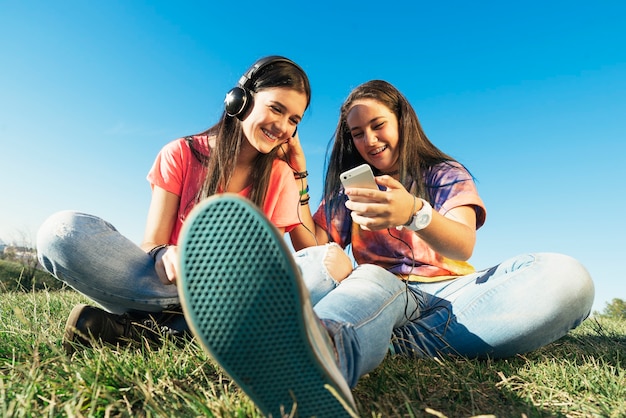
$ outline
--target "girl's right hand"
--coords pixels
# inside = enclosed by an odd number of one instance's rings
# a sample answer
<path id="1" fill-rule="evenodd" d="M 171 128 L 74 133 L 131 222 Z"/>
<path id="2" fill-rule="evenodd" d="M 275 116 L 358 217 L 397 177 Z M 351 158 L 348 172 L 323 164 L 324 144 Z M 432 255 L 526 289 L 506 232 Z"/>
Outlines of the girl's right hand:
<path id="1" fill-rule="evenodd" d="M 377 184 L 386 187 L 385 191 L 362 188 L 348 188 L 344 190 L 350 199 L 355 199 L 346 201 L 345 205 L 351 212 L 351 216 L 354 222 L 358 224 L 364 229 L 373 231 L 390 228 L 405 224 L 412 214 L 411 209 L 414 204 L 414 197 L 404 187 L 400 182 L 387 175 L 376 177 Z"/>
<path id="2" fill-rule="evenodd" d="M 166 285 L 175 284 L 179 274 L 178 267 L 179 263 L 178 262 L 179 258 L 177 245 L 169 245 L 166 250 L 158 253 L 155 263 L 155 268 L 158 276 L 162 283 Z"/>
<path id="3" fill-rule="evenodd" d="M 295 136 L 290 138 L 287 142 L 281 145 L 278 152 L 278 156 L 286 161 L 294 171 L 299 172 L 304 172 L 306 169 L 306 160 L 304 152 L 300 142 L 298 133 L 296 132 Z"/>

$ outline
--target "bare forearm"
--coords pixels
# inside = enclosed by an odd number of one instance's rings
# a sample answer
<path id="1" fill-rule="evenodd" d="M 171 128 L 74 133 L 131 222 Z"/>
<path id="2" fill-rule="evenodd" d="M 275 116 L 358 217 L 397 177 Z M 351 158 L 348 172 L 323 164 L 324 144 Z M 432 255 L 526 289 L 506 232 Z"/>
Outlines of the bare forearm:
<path id="1" fill-rule="evenodd" d="M 430 225 L 425 229 L 415 232 L 436 252 L 448 258 L 465 261 L 471 257 L 475 245 L 476 237 L 475 230 L 465 224 L 443 216 L 437 213 L 433 213 L 433 218 Z"/>
<path id="2" fill-rule="evenodd" d="M 292 244 L 295 250 L 299 250 L 308 247 L 322 244 L 328 241 L 320 242 L 316 235 L 326 236 L 324 234 L 318 234 L 319 227 L 314 222 L 310 205 L 310 194 L 308 193 L 307 182 L 306 178 L 296 180 L 300 188 L 301 192 L 299 210 L 299 217 L 301 224 L 290 232 L 290 236 Z"/>

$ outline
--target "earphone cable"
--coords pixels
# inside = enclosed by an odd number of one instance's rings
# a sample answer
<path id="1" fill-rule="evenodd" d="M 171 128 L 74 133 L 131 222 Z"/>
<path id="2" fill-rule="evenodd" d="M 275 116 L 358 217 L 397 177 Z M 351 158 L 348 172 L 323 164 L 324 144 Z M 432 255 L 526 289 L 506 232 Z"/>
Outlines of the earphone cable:
<path id="1" fill-rule="evenodd" d="M 405 308 L 405 317 L 408 321 L 412 321 L 411 318 L 414 315 L 419 312 L 419 301 L 417 295 L 410 289 L 409 284 L 410 280 L 410 276 L 413 271 L 415 267 L 415 256 L 413 248 L 410 243 L 409 243 L 400 237 L 396 236 L 391 233 L 391 228 L 387 228 L 388 235 L 393 238 L 397 240 L 406 246 L 409 250 L 411 254 L 411 272 L 406 280 L 403 280 L 405 284 L 406 301 Z M 408 310 L 409 294 L 415 300 L 416 306 L 414 310 L 409 314 Z"/>
<path id="2" fill-rule="evenodd" d="M 317 238 L 314 232 L 312 231 L 304 224 L 300 215 L 300 211 L 301 207 L 300 198 L 297 202 L 297 207 L 298 221 L 314 239 L 316 245 L 319 245 Z M 294 173 L 298 171 L 288 162 L 286 157 L 282 159 L 284 160 Z M 304 182 L 305 176 L 299 179 L 301 184 L 300 185 L 300 190 L 304 190 Z M 280 148 L 285 157 L 286 153 L 281 143 Z M 310 210 L 310 205 L 309 208 Z"/>

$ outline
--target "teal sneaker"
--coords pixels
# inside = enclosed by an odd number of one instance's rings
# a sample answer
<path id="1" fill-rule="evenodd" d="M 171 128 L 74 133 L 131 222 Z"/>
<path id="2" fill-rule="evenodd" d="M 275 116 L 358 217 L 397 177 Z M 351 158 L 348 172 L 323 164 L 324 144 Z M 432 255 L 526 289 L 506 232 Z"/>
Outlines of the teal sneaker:
<path id="1" fill-rule="evenodd" d="M 222 194 L 205 199 L 192 210 L 184 225 L 179 243 L 181 263 L 181 276 L 178 280 L 179 293 L 185 316 L 191 329 L 207 352 L 237 384 L 266 416 L 329 417 L 333 418 L 355 416 L 356 407 L 349 387 L 337 366 L 331 339 L 312 309 L 308 292 L 301 279 L 299 270 L 283 238 L 260 210 L 249 201 L 235 194 Z"/>

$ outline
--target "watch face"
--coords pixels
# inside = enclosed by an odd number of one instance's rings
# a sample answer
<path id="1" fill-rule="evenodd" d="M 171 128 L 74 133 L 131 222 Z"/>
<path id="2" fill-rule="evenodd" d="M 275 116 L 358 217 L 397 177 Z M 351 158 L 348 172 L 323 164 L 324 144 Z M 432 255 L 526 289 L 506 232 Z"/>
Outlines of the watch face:
<path id="1" fill-rule="evenodd" d="M 420 227 L 427 224 L 429 222 L 430 216 L 427 214 L 420 214 L 422 215 L 416 216 L 416 220 L 415 222 L 416 226 Z"/>

